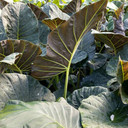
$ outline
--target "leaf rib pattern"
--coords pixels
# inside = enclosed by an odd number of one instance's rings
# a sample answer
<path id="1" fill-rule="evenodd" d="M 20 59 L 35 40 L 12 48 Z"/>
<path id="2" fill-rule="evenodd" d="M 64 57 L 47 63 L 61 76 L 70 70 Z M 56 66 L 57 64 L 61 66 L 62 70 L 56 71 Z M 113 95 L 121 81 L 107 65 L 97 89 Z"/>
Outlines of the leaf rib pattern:
<path id="1" fill-rule="evenodd" d="M 102 16 L 102 12 L 105 10 L 107 2 L 107 0 L 102 0 L 100 1 L 95 3 L 91 5 L 87 6 L 78 12 L 73 15 L 70 19 L 61 25 L 56 29 L 53 31 L 48 35 L 47 48 L 47 53 L 45 57 L 38 56 L 35 60 L 33 65 L 32 67 L 32 71 L 31 75 L 36 78 L 38 79 L 42 79 L 47 78 L 44 76 L 51 76 L 61 74 L 59 73 L 64 72 L 70 68 L 71 62 L 76 51 L 83 37 L 90 29 L 94 27 L 97 22 L 98 21 L 99 21 Z M 62 66 L 65 67 L 65 70 L 57 71 L 59 72 L 54 72 L 54 70 L 52 68 L 46 68 L 38 66 L 38 65 L 42 65 L 41 64 L 45 66 L 46 65 L 50 67 L 53 66 L 62 68 Z M 53 72 L 52 74 L 50 71 L 50 73 L 43 72 L 44 71 L 47 71 L 45 70 L 49 70 L 51 71 L 53 70 Z M 43 59 L 40 58 L 45 58 L 45 62 Z M 60 65 L 55 65 L 58 63 Z M 41 73 L 40 71 L 42 70 L 42 72 Z"/>

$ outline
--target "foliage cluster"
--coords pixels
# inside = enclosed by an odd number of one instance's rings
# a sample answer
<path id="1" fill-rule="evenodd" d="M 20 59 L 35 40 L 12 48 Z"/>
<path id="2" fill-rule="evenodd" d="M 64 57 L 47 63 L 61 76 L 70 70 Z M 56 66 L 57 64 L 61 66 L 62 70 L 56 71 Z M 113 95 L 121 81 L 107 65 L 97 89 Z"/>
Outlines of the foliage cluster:
<path id="1" fill-rule="evenodd" d="M 13 0 L 15 1 L 0 0 L 0 74 L 0 128 L 98 128 L 128 128 L 128 53 L 128 2 L 124 0 L 123 1 L 115 0 L 74 0 L 70 1 L 64 0 Z"/>

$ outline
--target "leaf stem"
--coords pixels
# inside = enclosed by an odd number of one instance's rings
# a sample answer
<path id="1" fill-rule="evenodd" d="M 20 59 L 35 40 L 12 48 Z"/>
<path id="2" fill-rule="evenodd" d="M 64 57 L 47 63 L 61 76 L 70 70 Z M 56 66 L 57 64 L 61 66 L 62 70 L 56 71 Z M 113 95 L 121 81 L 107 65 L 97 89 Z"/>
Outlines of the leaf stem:
<path id="1" fill-rule="evenodd" d="M 66 77 L 65 82 L 64 93 L 64 97 L 66 100 L 68 86 L 68 79 L 69 75 L 70 67 L 71 64 L 70 63 L 66 71 Z"/>

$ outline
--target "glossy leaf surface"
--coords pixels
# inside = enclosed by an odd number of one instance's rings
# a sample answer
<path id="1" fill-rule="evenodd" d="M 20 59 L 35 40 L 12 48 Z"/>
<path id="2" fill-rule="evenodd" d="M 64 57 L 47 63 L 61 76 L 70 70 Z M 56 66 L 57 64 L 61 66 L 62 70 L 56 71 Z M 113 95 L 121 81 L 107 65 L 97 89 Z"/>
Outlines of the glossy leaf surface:
<path id="1" fill-rule="evenodd" d="M 107 1 L 108 0 L 102 0 L 98 2 L 91 5 L 87 6 L 78 12 L 73 15 L 68 21 L 64 23 L 56 29 L 50 33 L 48 37 L 47 50 L 47 55 L 44 57 L 39 56 L 35 59 L 34 64 L 32 68 L 32 76 L 38 79 L 43 79 L 51 77 L 59 74 L 68 70 L 69 70 L 71 62 L 76 51 L 83 37 L 91 28 L 95 26 L 96 22 L 99 21 L 102 16 L 102 11 L 104 11 L 106 7 Z"/>

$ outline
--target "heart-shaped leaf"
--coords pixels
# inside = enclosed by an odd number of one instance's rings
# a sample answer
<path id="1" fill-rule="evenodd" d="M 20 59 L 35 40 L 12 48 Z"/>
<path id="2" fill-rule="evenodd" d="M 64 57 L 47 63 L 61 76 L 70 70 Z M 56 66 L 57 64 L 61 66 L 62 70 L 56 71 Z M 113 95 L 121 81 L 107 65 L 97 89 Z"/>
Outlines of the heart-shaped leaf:
<path id="1" fill-rule="evenodd" d="M 112 48 L 113 48 L 113 49 L 115 53 L 116 54 L 124 45 L 128 43 L 128 37 L 127 36 L 123 36 L 123 35 L 110 32 L 101 32 L 94 30 L 93 29 L 92 34 L 94 34 L 95 39 L 98 41 L 102 42 L 106 44 Z"/>
<path id="2" fill-rule="evenodd" d="M 112 94 L 114 93 L 103 93 L 96 96 L 91 96 L 88 98 L 83 100 L 81 106 L 80 105 L 79 110 L 81 114 L 82 125 L 84 128 L 88 127 L 86 128 L 127 128 L 128 124 L 128 105 L 124 105 L 121 100 L 119 96 Z"/>
<path id="3" fill-rule="evenodd" d="M 31 67 L 31 64 L 34 60 L 36 56 L 41 54 L 41 50 L 39 46 L 35 45 L 32 43 L 27 41 L 21 40 L 4 40 L 0 42 L 0 58 L 1 62 L 3 60 L 8 56 L 13 53 L 21 53 L 20 57 L 17 60 L 16 58 L 15 64 L 14 64 L 11 66 L 9 66 L 7 65 L 8 68 L 18 72 L 29 72 Z"/>
<path id="4" fill-rule="evenodd" d="M 83 37 L 91 28 L 95 26 L 96 22 L 102 17 L 102 11 L 104 11 L 106 7 L 107 1 L 108 0 L 102 0 L 98 2 L 91 5 L 87 6 L 78 12 L 73 15 L 68 21 L 64 23 L 56 29 L 50 33 L 48 37 L 47 50 L 47 54 L 45 57 L 37 56 L 35 60 L 32 69 L 32 76 L 38 79 L 45 79 L 59 74 L 66 71 L 68 75 L 71 63 L 71 62 L 76 51 Z"/>
<path id="5" fill-rule="evenodd" d="M 81 128 L 80 122 L 80 118 L 79 111 L 74 108 L 68 104 L 67 103 L 64 99 L 60 99 L 62 100 L 59 102 L 32 102 L 26 103 L 19 101 L 10 101 L 0 113 L 0 127 L 2 128 L 4 127 L 9 128 L 13 127 L 14 128 L 37 128 L 41 127 L 48 128 Z"/>
<path id="6" fill-rule="evenodd" d="M 78 109 L 81 104 L 81 102 L 82 100 L 87 98 L 92 95 L 97 95 L 103 92 L 107 92 L 107 88 L 102 87 L 98 86 L 94 86 L 96 87 L 84 87 L 80 89 L 74 91 L 67 99 L 68 103 L 72 105 L 74 107 Z"/>
<path id="7" fill-rule="evenodd" d="M 10 100 L 15 100 L 30 101 L 38 101 L 42 100 L 49 101 L 55 101 L 55 96 L 45 87 L 41 85 L 38 81 L 31 77 L 26 75 L 13 73 L 6 73 L 2 75 L 0 75 L 0 82 L 1 80 L 0 87 L 0 108 L 1 110 L 5 103 L 6 103 Z"/>
<path id="8" fill-rule="evenodd" d="M 67 6 L 66 5 L 62 11 L 68 14 L 71 14 L 76 12 L 79 11 L 81 6 L 82 2 L 81 0 L 72 0 Z"/>
<path id="9" fill-rule="evenodd" d="M 46 4 L 41 8 L 44 13 L 49 17 L 47 18 L 46 18 L 41 22 L 45 23 L 48 27 L 49 26 L 50 29 L 53 30 L 57 28 L 57 27 L 66 21 L 71 17 L 65 13 L 64 13 L 57 7 L 58 6 L 52 3 L 48 3 Z"/>
<path id="10" fill-rule="evenodd" d="M 30 41 L 34 43 L 38 43 L 38 22 L 35 15 L 34 14 L 30 8 L 26 5 L 22 3 L 16 2 L 17 3 L 8 4 L 2 11 L 2 19 L 5 30 L 7 34 L 7 37 L 11 39 L 22 39 Z"/>

